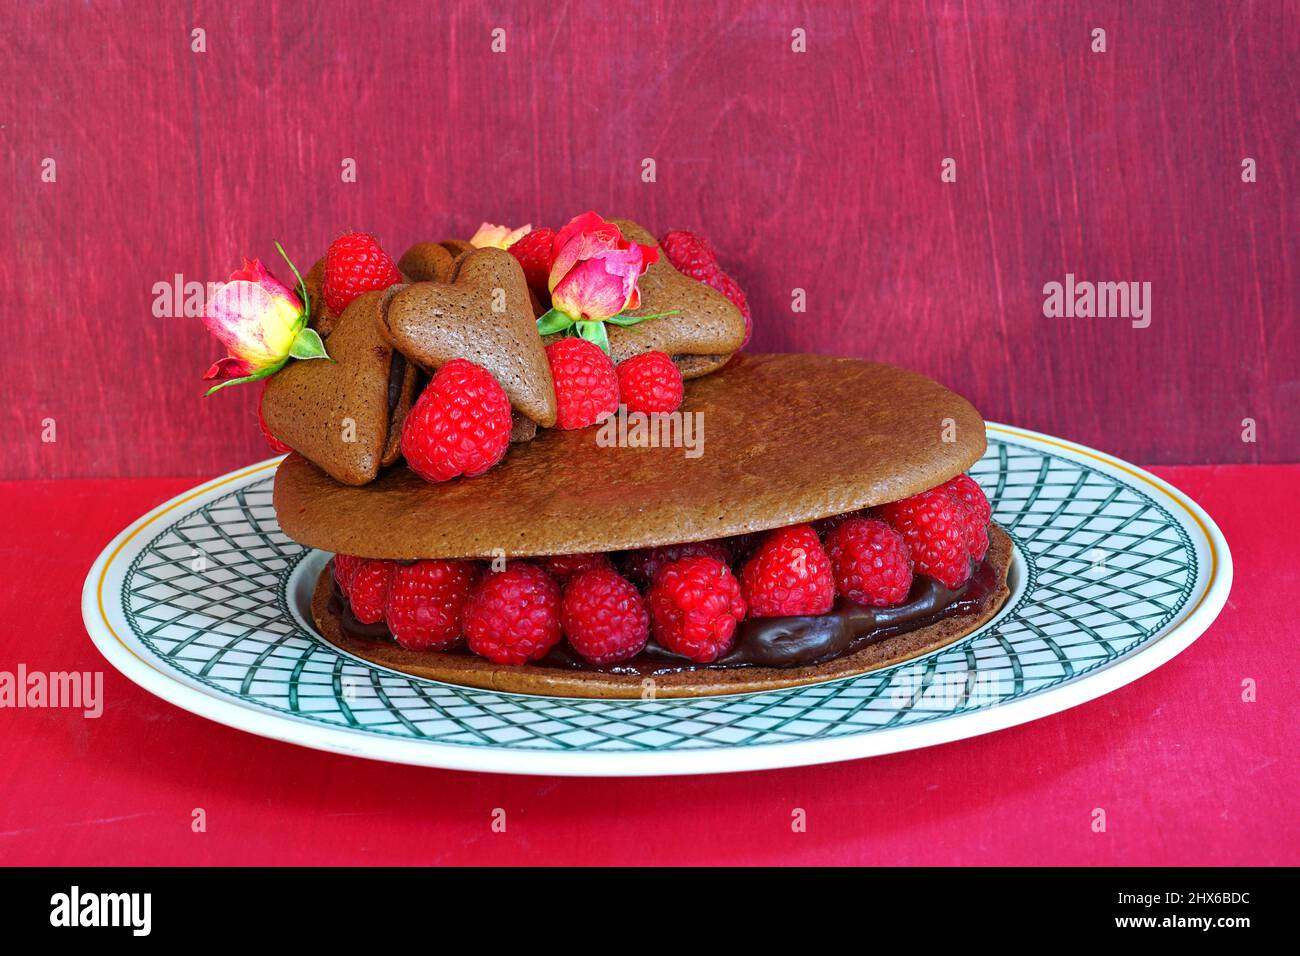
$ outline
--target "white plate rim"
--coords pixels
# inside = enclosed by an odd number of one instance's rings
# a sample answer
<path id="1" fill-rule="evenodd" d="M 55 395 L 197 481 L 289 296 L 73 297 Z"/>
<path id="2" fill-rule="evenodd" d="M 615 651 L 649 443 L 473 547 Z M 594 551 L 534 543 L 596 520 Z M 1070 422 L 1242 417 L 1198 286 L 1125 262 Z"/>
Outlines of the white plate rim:
<path id="1" fill-rule="evenodd" d="M 347 728 L 336 728 L 250 707 L 183 682 L 137 655 L 113 629 L 103 601 L 104 581 L 128 543 L 145 529 L 183 504 L 278 464 L 278 456 L 218 477 L 179 494 L 132 522 L 107 545 L 89 569 L 82 593 L 83 620 L 94 644 L 114 668 L 150 693 L 185 710 L 245 732 L 314 749 L 389 762 L 447 769 L 530 775 L 621 777 L 705 774 L 797 767 L 877 756 L 957 741 L 1012 727 L 1078 706 L 1118 689 L 1158 668 L 1192 644 L 1212 623 L 1226 603 L 1233 577 L 1232 557 L 1226 541 L 1214 521 L 1194 500 L 1167 482 L 1123 460 L 1080 444 L 1026 429 L 990 422 L 987 431 L 1067 451 L 1097 461 L 1143 482 L 1190 517 L 1200 531 L 1212 561 L 1206 585 L 1195 604 L 1166 626 L 1167 630 L 1131 652 L 1066 683 L 1011 701 L 939 720 L 899 726 L 864 734 L 743 747 L 691 750 L 616 752 L 507 750 L 382 737 Z"/>

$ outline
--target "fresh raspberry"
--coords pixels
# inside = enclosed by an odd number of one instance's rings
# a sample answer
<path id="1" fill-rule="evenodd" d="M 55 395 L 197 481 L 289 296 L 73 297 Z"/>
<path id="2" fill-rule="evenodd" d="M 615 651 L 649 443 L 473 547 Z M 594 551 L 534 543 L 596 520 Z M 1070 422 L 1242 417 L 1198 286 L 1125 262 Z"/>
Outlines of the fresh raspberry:
<path id="1" fill-rule="evenodd" d="M 743 592 L 752 617 L 770 617 L 823 614 L 829 612 L 834 602 L 835 590 L 830 562 L 811 524 L 797 524 L 769 532 L 756 552 L 745 565 L 741 574 Z"/>
<path id="2" fill-rule="evenodd" d="M 421 560 L 408 565 L 398 565 L 390 585 L 385 617 L 388 628 L 400 645 L 411 650 L 446 650 L 457 643 L 462 633 L 463 610 L 472 586 L 479 575 L 479 566 L 472 561 L 449 560 Z"/>
<path id="3" fill-rule="evenodd" d="M 745 294 L 736 281 L 728 274 L 719 270 L 716 274 L 705 281 L 731 301 L 742 314 L 745 324 L 745 335 L 740 347 L 742 348 L 749 342 L 752 332 L 752 317 L 750 308 Z"/>
<path id="4" fill-rule="evenodd" d="M 464 611 L 464 630 L 468 645 L 473 652 L 498 664 L 518 665 L 544 657 L 561 639 L 561 590 L 545 571 L 532 563 L 509 564 L 504 571 L 485 575 L 471 592 Z"/>
<path id="5" fill-rule="evenodd" d="M 830 560 L 837 593 L 861 605 L 887 607 L 900 604 L 908 598 L 913 578 L 910 552 L 903 536 L 882 521 L 854 517 L 838 525 L 827 536 L 825 546 Z"/>
<path id="6" fill-rule="evenodd" d="M 283 454 L 291 452 L 292 448 L 277 439 L 270 431 L 265 419 L 262 405 L 265 393 L 265 384 L 258 401 L 257 411 L 259 427 L 265 439 L 274 452 L 278 454 Z"/>
<path id="7" fill-rule="evenodd" d="M 716 253 L 710 243 L 703 237 L 685 230 L 671 230 L 663 235 L 659 241 L 660 246 L 670 263 L 681 273 L 702 282 L 708 282 L 720 269 Z"/>
<path id="8" fill-rule="evenodd" d="M 852 519 L 866 516 L 863 511 L 849 511 L 813 521 L 812 526 L 824 543 L 829 534 L 842 524 Z"/>
<path id="9" fill-rule="evenodd" d="M 908 498 L 882 506 L 878 512 L 907 542 L 913 561 L 915 573 L 929 575 L 951 589 L 959 587 L 970 578 L 972 571 L 970 550 L 966 542 L 966 507 L 940 486 Z"/>
<path id="10" fill-rule="evenodd" d="M 342 554 L 336 554 L 333 563 L 333 571 L 334 579 L 340 591 L 345 598 L 350 597 L 350 583 L 353 575 L 357 569 L 366 559 L 354 556 Z"/>
<path id="11" fill-rule="evenodd" d="M 704 237 L 684 230 L 672 230 L 660 238 L 660 246 L 671 263 L 679 272 L 713 287 L 731 301 L 741 313 L 745 322 L 745 335 L 741 348 L 749 342 L 752 331 L 752 315 L 745 294 L 736 281 L 721 268 L 715 250 Z"/>
<path id="12" fill-rule="evenodd" d="M 967 545 L 971 553 L 972 559 L 977 563 L 983 561 L 989 546 L 988 527 L 991 520 L 991 506 L 980 485 L 968 475 L 961 474 L 940 485 L 967 508 L 965 529 Z"/>
<path id="13" fill-rule="evenodd" d="M 665 352 L 650 351 L 625 360 L 616 367 L 620 400 L 630 412 L 655 413 L 671 413 L 679 408 L 683 400 L 684 388 L 681 372 Z"/>
<path id="14" fill-rule="evenodd" d="M 442 482 L 461 475 L 472 477 L 483 473 L 500 461 L 508 449 L 512 424 L 510 402 L 503 389 L 485 369 L 464 359 L 452 359 L 438 370 L 405 419 L 401 440 L 401 451 L 411 469 L 427 481 Z"/>
<path id="15" fill-rule="evenodd" d="M 556 235 L 554 230 L 546 228 L 531 231 L 506 248 L 519 262 L 524 272 L 528 285 L 537 291 L 544 292 L 548 290 L 548 281 L 553 255 L 553 243 Z"/>
<path id="16" fill-rule="evenodd" d="M 325 260 L 323 292 L 326 303 L 336 315 L 341 315 L 349 303 L 364 292 L 383 289 L 403 281 L 394 261 L 380 246 L 374 236 L 366 233 L 350 233 L 335 239 L 328 248 Z"/>
<path id="17" fill-rule="evenodd" d="M 564 593 L 562 609 L 563 630 L 573 648 L 586 660 L 597 665 L 605 665 L 633 657 L 644 648 L 649 636 L 649 617 L 641 594 L 633 584 L 612 569 L 596 568 L 582 572 L 572 579 Z"/>
<path id="18" fill-rule="evenodd" d="M 729 565 L 732 553 L 719 541 L 703 541 L 639 549 L 630 552 L 623 558 L 622 567 L 625 575 L 643 587 L 651 585 L 661 570 L 666 566 L 687 557 L 706 556 Z"/>
<path id="19" fill-rule="evenodd" d="M 349 587 L 350 607 L 356 620 L 364 624 L 375 624 L 385 619 L 388 595 L 393 577 L 397 569 L 396 562 L 381 560 L 365 560 L 360 563 L 351 577 Z"/>
<path id="20" fill-rule="evenodd" d="M 734 641 L 736 626 L 745 616 L 746 607 L 740 584 L 725 563 L 712 557 L 693 556 L 671 563 L 661 570 L 647 596 L 656 641 L 666 649 L 700 663 L 712 662 L 728 651 Z"/>
<path id="21" fill-rule="evenodd" d="M 561 429 L 574 429 L 586 427 L 602 420 L 615 412 L 619 404 L 618 379 L 609 356 L 598 346 L 591 342 L 577 337 L 566 337 L 551 343 L 546 349 L 553 376 L 557 403 L 557 427 Z"/>
<path id="22" fill-rule="evenodd" d="M 613 565 L 606 553 L 581 553 L 575 554 L 546 556 L 540 560 L 541 565 L 562 589 L 569 581 L 578 574 L 589 569 L 600 568 L 612 569 Z"/>

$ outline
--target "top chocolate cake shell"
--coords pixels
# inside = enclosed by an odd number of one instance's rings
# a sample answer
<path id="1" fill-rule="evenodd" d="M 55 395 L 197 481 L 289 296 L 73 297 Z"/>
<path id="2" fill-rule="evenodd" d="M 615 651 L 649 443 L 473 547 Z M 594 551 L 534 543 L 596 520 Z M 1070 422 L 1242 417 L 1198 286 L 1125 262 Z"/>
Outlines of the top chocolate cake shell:
<path id="1" fill-rule="evenodd" d="M 601 447 L 599 426 L 574 431 L 544 430 L 529 444 L 512 446 L 503 462 L 480 477 L 430 485 L 403 466 L 394 467 L 365 487 L 344 486 L 295 453 L 284 460 L 275 476 L 274 505 L 281 528 L 298 543 L 332 552 L 391 559 L 516 557 L 625 549 L 699 540 L 784 526 L 904 498 L 937 485 L 970 467 L 986 450 L 984 421 L 967 401 L 918 373 L 855 359 L 801 354 L 742 354 L 725 371 L 688 383 L 682 412 L 702 414 L 702 454 L 688 458 L 681 447 Z"/>

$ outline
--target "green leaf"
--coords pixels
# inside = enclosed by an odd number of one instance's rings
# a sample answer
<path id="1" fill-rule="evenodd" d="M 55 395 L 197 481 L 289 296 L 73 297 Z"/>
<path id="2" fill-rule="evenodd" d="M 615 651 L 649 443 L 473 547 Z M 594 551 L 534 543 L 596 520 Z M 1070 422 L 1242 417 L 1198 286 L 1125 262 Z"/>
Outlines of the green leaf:
<path id="1" fill-rule="evenodd" d="M 304 326 L 297 334 L 290 349 L 290 356 L 299 360 L 322 358 L 329 358 L 320 335 L 312 328 Z"/>
<path id="2" fill-rule="evenodd" d="M 563 312 L 553 308 L 537 319 L 538 333 L 544 336 L 569 330 L 574 324 L 573 319 Z"/>
<path id="3" fill-rule="evenodd" d="M 621 327 L 629 327 L 648 320 L 668 317 L 679 314 L 680 310 L 672 310 L 672 311 L 656 314 L 637 316 L 633 316 L 622 313 L 605 320 Z"/>
<path id="4" fill-rule="evenodd" d="M 580 337 L 597 345 L 608 354 L 610 350 L 607 331 L 604 322 L 598 321 L 578 321 L 576 325 L 577 332 Z"/>

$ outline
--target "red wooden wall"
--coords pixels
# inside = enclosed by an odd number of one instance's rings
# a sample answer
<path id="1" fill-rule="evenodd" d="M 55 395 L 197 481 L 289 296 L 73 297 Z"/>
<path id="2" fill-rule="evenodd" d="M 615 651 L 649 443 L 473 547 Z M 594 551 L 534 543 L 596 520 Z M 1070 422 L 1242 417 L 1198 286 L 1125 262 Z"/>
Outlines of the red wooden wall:
<path id="1" fill-rule="evenodd" d="M 246 253 L 272 260 L 277 237 L 305 268 L 343 228 L 372 229 L 395 254 L 415 240 L 467 235 L 481 220 L 554 225 L 587 208 L 638 219 L 657 233 L 676 226 L 706 231 L 755 305 L 754 349 L 841 352 L 917 367 L 969 396 L 987 417 L 1056 433 L 1144 462 L 1297 460 L 1300 341 L 1296 326 L 1297 5 L 1292 2 L 997 2 L 739 3 L 720 13 L 707 3 L 456 3 L 192 3 L 159 13 L 154 3 L 7 3 L 0 15 L 0 142 L 4 160 L 0 303 L 6 347 L 0 355 L 1 414 L 7 440 L 0 477 L 219 472 L 266 454 L 253 420 L 254 388 L 202 399 L 199 374 L 220 352 L 194 319 L 153 317 L 153 285 L 164 279 L 221 279 Z M 1122 318 L 1044 318 L 1042 286 L 1068 273 L 1090 280 L 1151 282 L 1152 324 L 1139 330 Z M 956 159 L 957 182 L 940 182 L 943 158 Z M 1241 182 L 1243 157 L 1257 161 L 1257 182 Z M 1242 442 L 1242 418 L 1257 421 L 1257 443 Z M 791 313 L 794 288 L 806 289 L 807 313 Z M 206 53 L 191 52 L 192 28 L 205 30 Z M 342 182 L 343 159 L 356 160 L 357 182 Z M 1096 27 L 1106 29 L 1106 53 L 1090 50 Z M 656 160 L 656 182 L 641 181 L 643 159 Z M 794 29 L 806 31 L 806 53 L 791 51 Z M 42 442 L 42 420 L 54 419 L 56 442 Z M 505 53 L 490 49 L 496 27 L 505 29 Z M 55 160 L 55 182 L 41 181 L 46 158 Z"/>

